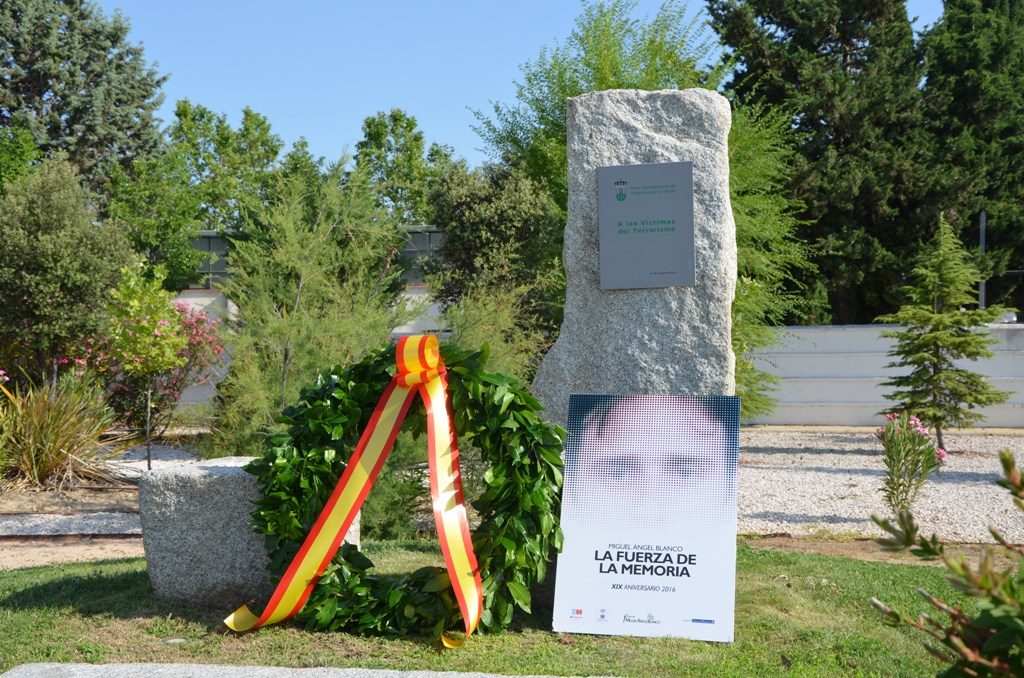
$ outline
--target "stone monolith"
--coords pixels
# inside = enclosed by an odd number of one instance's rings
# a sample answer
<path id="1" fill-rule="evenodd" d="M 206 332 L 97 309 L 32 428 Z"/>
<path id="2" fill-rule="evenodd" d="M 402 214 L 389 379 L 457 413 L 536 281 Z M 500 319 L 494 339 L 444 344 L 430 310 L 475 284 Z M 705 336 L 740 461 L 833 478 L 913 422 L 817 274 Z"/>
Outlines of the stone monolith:
<path id="1" fill-rule="evenodd" d="M 617 90 L 589 93 L 569 100 L 567 118 L 569 199 L 563 253 L 567 284 L 563 323 L 558 340 L 545 357 L 533 382 L 533 390 L 547 409 L 550 420 L 565 426 L 569 393 L 727 395 L 734 394 L 734 358 L 731 346 L 731 311 L 737 271 L 735 227 L 730 204 L 728 142 L 731 114 L 728 100 L 711 90 L 696 89 L 659 91 Z M 696 285 L 692 286 L 619 290 L 600 289 L 597 178 L 597 167 L 680 161 L 693 162 Z"/>

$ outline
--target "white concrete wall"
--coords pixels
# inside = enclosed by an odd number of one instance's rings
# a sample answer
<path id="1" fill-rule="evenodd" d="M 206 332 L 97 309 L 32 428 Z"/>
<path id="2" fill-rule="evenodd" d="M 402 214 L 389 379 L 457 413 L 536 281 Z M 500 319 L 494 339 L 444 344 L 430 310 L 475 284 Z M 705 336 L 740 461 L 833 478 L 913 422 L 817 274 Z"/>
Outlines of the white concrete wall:
<path id="1" fill-rule="evenodd" d="M 880 336 L 879 331 L 893 327 L 880 325 L 856 325 L 852 326 L 816 326 L 779 328 L 779 343 L 757 353 L 755 360 L 759 367 L 782 378 L 774 397 L 777 402 L 774 412 L 750 422 L 760 424 L 822 425 L 877 425 L 881 418 L 877 413 L 890 405 L 884 396 L 893 389 L 880 385 L 900 372 L 885 367 L 893 360 L 886 355 L 893 342 Z M 1018 324 L 990 325 L 990 334 L 996 341 L 993 358 L 963 365 L 987 376 L 994 387 L 1012 392 L 1006 404 L 980 410 L 987 418 L 979 427 L 1024 427 L 1024 325 Z"/>
<path id="2" fill-rule="evenodd" d="M 192 310 L 201 312 L 211 319 L 221 321 L 237 310 L 233 303 L 228 301 L 221 293 L 215 290 L 203 289 L 188 289 L 179 293 L 175 301 L 182 301 L 189 305 Z M 182 393 L 179 404 L 190 405 L 207 404 L 213 402 L 216 395 L 216 385 L 226 376 L 230 358 L 226 350 L 222 355 L 222 360 L 204 379 L 202 383 L 186 388 Z"/>

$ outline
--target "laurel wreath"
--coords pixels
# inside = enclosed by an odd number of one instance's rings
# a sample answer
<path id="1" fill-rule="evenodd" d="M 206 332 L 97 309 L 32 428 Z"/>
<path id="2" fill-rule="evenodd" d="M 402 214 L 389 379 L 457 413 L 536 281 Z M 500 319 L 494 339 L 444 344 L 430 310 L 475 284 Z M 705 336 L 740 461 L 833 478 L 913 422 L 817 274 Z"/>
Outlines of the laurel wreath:
<path id="1" fill-rule="evenodd" d="M 450 344 L 440 347 L 447 369 L 454 420 L 463 457 L 478 452 L 486 466 L 483 495 L 471 501 L 481 520 L 471 536 L 483 584 L 484 607 L 480 627 L 488 632 L 508 627 L 516 607 L 530 613 L 531 587 L 544 579 L 552 548 L 561 549 L 562 534 L 558 524 L 564 431 L 540 418 L 542 407 L 526 388 L 509 377 L 484 371 L 487 349 L 471 352 Z M 282 576 L 327 501 L 370 418 L 379 397 L 395 372 L 393 347 L 383 347 L 348 368 L 335 367 L 319 375 L 314 385 L 303 389 L 298 404 L 285 410 L 278 421 L 288 425 L 287 432 L 268 436 L 265 452 L 245 468 L 257 477 L 263 495 L 252 515 L 254 530 L 266 536 L 271 572 Z M 427 566 L 406 575 L 382 576 L 371 574 L 374 563 L 351 544 L 344 544 L 327 568 L 296 620 L 308 629 L 401 635 L 430 631 L 435 636 L 461 625 L 461 613 L 445 569 Z M 417 437 L 425 432 L 425 411 L 417 399 L 419 412 L 411 411 L 402 428 Z"/>

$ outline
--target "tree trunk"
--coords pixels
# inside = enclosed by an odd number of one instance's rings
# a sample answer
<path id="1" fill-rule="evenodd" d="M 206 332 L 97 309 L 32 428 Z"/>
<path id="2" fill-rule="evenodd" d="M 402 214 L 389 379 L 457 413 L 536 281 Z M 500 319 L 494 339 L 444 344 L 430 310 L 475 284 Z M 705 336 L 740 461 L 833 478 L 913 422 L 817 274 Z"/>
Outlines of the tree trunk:
<path id="1" fill-rule="evenodd" d="M 152 378 L 150 378 L 147 388 L 146 401 L 146 410 L 145 431 L 146 443 L 147 465 L 147 470 L 151 470 L 151 405 L 152 383 Z"/>
<path id="2" fill-rule="evenodd" d="M 943 450 L 947 450 L 944 440 L 943 432 L 941 427 L 937 425 L 936 428 L 936 435 L 937 439 L 938 447 Z"/>

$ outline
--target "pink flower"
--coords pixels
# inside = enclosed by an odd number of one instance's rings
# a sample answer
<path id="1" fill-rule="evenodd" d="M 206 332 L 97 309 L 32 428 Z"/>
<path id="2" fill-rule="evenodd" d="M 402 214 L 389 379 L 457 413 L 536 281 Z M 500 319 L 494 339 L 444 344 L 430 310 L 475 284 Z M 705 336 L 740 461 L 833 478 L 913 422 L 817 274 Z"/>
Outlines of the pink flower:
<path id="1" fill-rule="evenodd" d="M 940 461 L 944 461 L 947 456 L 947 450 L 940 448 L 936 448 L 936 455 Z"/>

